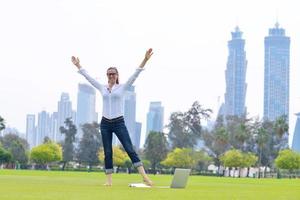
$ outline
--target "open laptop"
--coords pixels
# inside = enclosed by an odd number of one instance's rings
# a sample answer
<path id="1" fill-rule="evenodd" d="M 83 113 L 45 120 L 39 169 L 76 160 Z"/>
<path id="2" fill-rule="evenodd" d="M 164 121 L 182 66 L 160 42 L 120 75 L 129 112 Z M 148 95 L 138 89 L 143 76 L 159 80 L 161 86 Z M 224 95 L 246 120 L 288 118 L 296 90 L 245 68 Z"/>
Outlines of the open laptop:
<path id="1" fill-rule="evenodd" d="M 170 186 L 155 186 L 153 187 L 160 188 L 184 188 L 186 187 L 189 175 L 190 175 L 191 169 L 188 169 L 176 168 L 174 173 L 172 181 Z M 142 183 L 133 183 L 128 185 L 130 186 L 128 187 L 151 187 Z"/>

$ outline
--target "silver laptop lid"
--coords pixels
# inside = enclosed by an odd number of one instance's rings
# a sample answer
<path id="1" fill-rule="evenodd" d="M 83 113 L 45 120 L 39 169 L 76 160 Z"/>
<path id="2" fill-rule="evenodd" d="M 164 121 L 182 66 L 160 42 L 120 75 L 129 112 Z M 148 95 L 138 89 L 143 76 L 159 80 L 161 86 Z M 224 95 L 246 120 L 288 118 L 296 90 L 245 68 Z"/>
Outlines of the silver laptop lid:
<path id="1" fill-rule="evenodd" d="M 186 169 L 176 168 L 174 174 L 173 179 L 171 184 L 171 188 L 185 188 L 187 183 L 188 178 L 191 171 L 191 169 Z"/>

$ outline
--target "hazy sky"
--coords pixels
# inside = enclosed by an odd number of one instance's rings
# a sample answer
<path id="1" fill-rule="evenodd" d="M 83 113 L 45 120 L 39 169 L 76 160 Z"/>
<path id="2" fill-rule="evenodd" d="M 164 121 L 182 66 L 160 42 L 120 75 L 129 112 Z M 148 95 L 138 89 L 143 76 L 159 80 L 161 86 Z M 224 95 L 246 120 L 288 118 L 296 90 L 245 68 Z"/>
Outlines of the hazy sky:
<path id="1" fill-rule="evenodd" d="M 77 72 L 69 59 L 73 55 L 80 57 L 81 63 L 93 76 L 98 78 L 102 83 L 106 82 L 106 69 L 111 65 L 119 68 L 121 82 L 126 81 L 140 63 L 147 48 L 152 47 L 155 53 L 135 83 L 137 96 L 137 120 L 143 123 L 143 134 L 146 127 L 146 116 L 150 101 L 161 101 L 165 109 L 165 124 L 172 111 L 186 111 L 196 99 L 205 107 L 214 109 L 216 114 L 218 106 L 224 99 L 225 87 L 225 72 L 228 53 L 227 43 L 235 26 L 238 24 L 246 41 L 245 49 L 248 62 L 247 73 L 247 82 L 248 86 L 246 102 L 250 116 L 262 116 L 263 107 L 264 38 L 268 33 L 268 29 L 274 26 L 277 17 L 281 27 L 286 28 L 286 34 L 291 37 L 290 128 L 292 134 L 296 118 L 294 113 L 300 112 L 300 94 L 298 77 L 300 73 L 300 16 L 297 1 L 287 0 L 248 1 L 234 0 L 220 1 L 214 0 L 207 1 L 193 0 L 154 0 L 150 1 L 140 0 L 84 0 L 13 0 L 7 1 L 1 0 L 0 5 L 0 20 L 1 24 L 0 39 L 0 115 L 5 118 L 8 125 L 25 132 L 26 126 L 26 114 L 31 113 L 36 114 L 43 109 L 52 112 L 57 110 L 57 103 L 62 92 L 69 92 L 75 110 L 76 108 L 78 82 L 87 82 Z M 97 93 L 97 111 L 101 112 L 102 102 Z M 218 104 L 218 97 L 222 98 Z"/>

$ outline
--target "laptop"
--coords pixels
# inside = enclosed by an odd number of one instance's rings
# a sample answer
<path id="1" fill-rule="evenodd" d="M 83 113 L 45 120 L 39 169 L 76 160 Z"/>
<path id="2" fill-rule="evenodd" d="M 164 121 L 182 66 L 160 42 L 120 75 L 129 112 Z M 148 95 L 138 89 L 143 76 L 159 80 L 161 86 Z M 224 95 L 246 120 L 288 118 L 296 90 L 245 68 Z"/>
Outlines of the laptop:
<path id="1" fill-rule="evenodd" d="M 191 169 L 188 169 L 176 168 L 174 173 L 172 181 L 170 186 L 155 186 L 153 187 L 160 188 L 184 188 L 186 187 L 189 175 L 190 175 Z M 142 183 L 131 183 L 133 184 L 129 184 L 129 187 L 151 187 L 147 185 Z"/>

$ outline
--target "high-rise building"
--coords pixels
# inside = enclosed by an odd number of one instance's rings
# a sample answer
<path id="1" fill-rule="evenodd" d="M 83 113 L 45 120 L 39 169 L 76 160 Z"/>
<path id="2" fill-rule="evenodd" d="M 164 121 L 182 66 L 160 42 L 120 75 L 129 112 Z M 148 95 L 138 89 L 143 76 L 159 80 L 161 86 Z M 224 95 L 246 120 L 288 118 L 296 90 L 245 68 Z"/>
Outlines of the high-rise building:
<path id="1" fill-rule="evenodd" d="M 38 117 L 37 132 L 37 137 L 36 141 L 37 141 L 36 145 L 39 145 L 43 143 L 45 137 L 51 137 L 50 130 L 50 118 L 49 113 L 48 113 L 45 111 L 40 111 L 42 112 L 38 113 Z"/>
<path id="2" fill-rule="evenodd" d="M 130 86 L 127 90 L 125 95 L 124 110 L 124 118 L 126 126 L 128 130 L 129 134 L 132 139 L 135 137 L 136 123 L 136 97 L 135 88 L 134 86 Z"/>
<path id="3" fill-rule="evenodd" d="M 264 119 L 274 121 L 279 117 L 286 114 L 288 120 L 289 114 L 289 94 L 290 54 L 290 38 L 285 35 L 285 30 L 282 28 L 280 28 L 278 23 L 276 23 L 274 28 L 269 28 L 269 34 L 264 41 L 265 49 L 264 88 Z"/>
<path id="4" fill-rule="evenodd" d="M 163 125 L 164 113 L 164 109 L 162 106 L 161 102 L 150 102 L 150 105 L 149 110 L 147 114 L 147 123 L 145 140 L 146 140 L 149 133 L 149 132 L 153 131 L 158 132 L 163 132 Z"/>
<path id="5" fill-rule="evenodd" d="M 247 85 L 246 82 L 246 72 L 247 66 L 246 53 L 244 49 L 245 45 L 245 41 L 242 37 L 242 33 L 238 27 L 236 27 L 234 32 L 231 32 L 232 38 L 228 43 L 228 47 L 229 53 L 227 62 L 227 66 L 225 74 L 226 80 L 226 89 L 225 98 L 224 111 L 224 115 L 230 115 L 243 116 L 246 112 L 245 102 Z"/>
<path id="6" fill-rule="evenodd" d="M 58 142 L 57 137 L 58 133 L 59 135 L 60 133 L 58 130 L 58 112 L 53 112 L 50 116 L 50 126 L 49 124 L 50 128 L 49 126 L 50 132 L 50 139 L 53 141 Z"/>
<path id="7" fill-rule="evenodd" d="M 95 111 L 96 94 L 94 88 L 89 85 L 85 84 L 80 84 L 78 85 L 77 104 L 77 108 L 76 119 L 77 129 L 76 140 L 79 141 L 82 137 L 82 133 L 83 135 L 82 129 L 80 128 L 83 124 L 88 123 L 97 122 L 97 118 L 98 118 L 97 114 Z"/>
<path id="8" fill-rule="evenodd" d="M 36 135 L 35 117 L 35 115 L 33 114 L 27 114 L 26 121 L 26 139 L 30 147 L 30 149 L 36 146 L 36 141 L 37 143 L 36 138 L 37 138 Z"/>
<path id="9" fill-rule="evenodd" d="M 66 119 L 72 117 L 72 104 L 70 100 L 69 95 L 68 93 L 63 93 L 62 92 L 60 101 L 58 103 L 57 121 L 57 127 L 56 138 L 55 138 L 58 143 L 64 139 L 64 136 L 60 133 L 59 129 L 60 127 L 65 125 L 64 123 Z"/>
<path id="10" fill-rule="evenodd" d="M 295 126 L 293 138 L 292 143 L 292 148 L 293 150 L 299 152 L 300 154 L 300 113 L 298 113 L 296 114 L 297 118 L 296 124 Z"/>
<path id="11" fill-rule="evenodd" d="M 138 122 L 136 122 L 136 125 L 135 134 L 132 140 L 134 146 L 138 149 L 140 148 L 141 142 L 140 144 L 141 136 L 142 123 Z"/>

